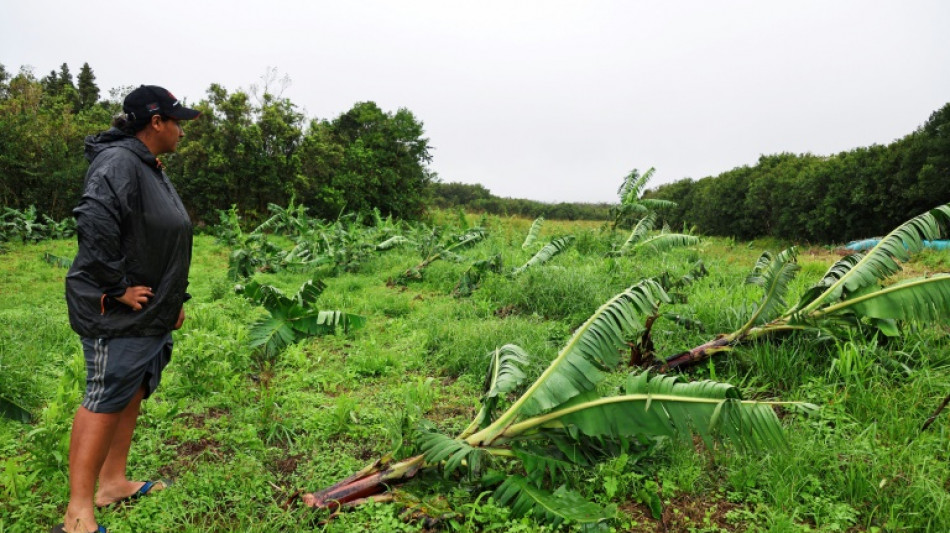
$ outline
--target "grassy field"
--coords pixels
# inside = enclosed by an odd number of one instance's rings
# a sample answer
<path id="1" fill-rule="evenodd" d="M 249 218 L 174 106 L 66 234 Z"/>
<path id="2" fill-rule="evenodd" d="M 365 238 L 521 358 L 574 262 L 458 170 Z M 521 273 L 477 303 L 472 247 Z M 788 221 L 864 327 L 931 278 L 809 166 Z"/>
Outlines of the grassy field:
<path id="1" fill-rule="evenodd" d="M 531 220 L 486 218 L 487 238 L 461 253 L 467 260 L 433 262 L 421 280 L 402 285 L 387 283 L 421 260 L 410 246 L 374 254 L 355 271 L 331 276 L 326 271 L 259 274 L 256 278 L 293 294 L 307 278 L 322 278 L 328 286 L 318 306 L 365 316 L 364 329 L 306 340 L 269 359 L 249 347 L 249 326 L 265 312 L 235 293 L 227 274 L 230 249 L 206 235 L 196 239 L 186 324 L 175 336 L 175 352 L 158 393 L 145 403 L 130 457 L 130 475 L 139 479 L 173 478 L 173 488 L 130 505 L 102 512 L 99 520 L 113 532 L 302 531 L 551 531 L 532 517 L 513 518 L 506 507 L 455 479 L 425 474 L 400 488 L 400 503 L 364 505 L 327 521 L 327 513 L 301 507 L 297 494 L 331 485 L 394 448 L 406 425 L 425 420 L 447 432 L 460 432 L 475 415 L 489 352 L 506 343 L 518 344 L 534 357 L 530 372 L 539 373 L 579 325 L 606 300 L 641 279 L 662 274 L 683 275 L 701 258 L 710 273 L 685 289 L 687 301 L 670 309 L 702 324 L 688 329 L 671 321 L 658 321 L 652 335 L 659 355 L 672 355 L 735 329 L 746 319 L 762 289 L 742 283 L 763 250 L 779 251 L 779 243 L 704 239 L 697 247 L 608 259 L 604 253 L 627 237 L 592 224 L 546 221 L 539 241 L 571 233 L 576 239 L 570 249 L 516 278 L 490 274 L 469 298 L 452 297 L 453 288 L 472 261 L 500 254 L 506 268 L 521 266 L 532 254 L 520 248 Z M 747 345 L 685 374 L 688 380 L 713 379 L 739 386 L 747 398 L 812 402 L 821 408 L 810 417 L 782 411 L 788 448 L 756 453 L 659 441 L 648 453 L 626 453 L 572 474 L 573 488 L 593 502 L 616 505 L 619 514 L 605 526 L 613 531 L 950 531 L 950 414 L 946 410 L 925 433 L 919 429 L 950 390 L 949 329 L 937 324 L 904 324 L 901 338 L 881 345 L 858 338 L 824 340 L 800 336 Z M 8 244 L 0 259 L 0 395 L 17 401 L 36 415 L 30 425 L 0 418 L 0 533 L 45 531 L 60 520 L 66 503 L 68 431 L 82 392 L 84 376 L 80 342 L 68 325 L 63 290 L 64 268 L 43 260 L 45 254 L 72 258 L 76 248 L 74 241 L 48 241 L 32 245 Z M 795 293 L 814 283 L 839 256 L 827 248 L 802 249 Z M 950 252 L 924 252 L 904 267 L 915 274 L 950 271 Z M 633 369 L 623 366 L 610 379 L 616 382 Z"/>

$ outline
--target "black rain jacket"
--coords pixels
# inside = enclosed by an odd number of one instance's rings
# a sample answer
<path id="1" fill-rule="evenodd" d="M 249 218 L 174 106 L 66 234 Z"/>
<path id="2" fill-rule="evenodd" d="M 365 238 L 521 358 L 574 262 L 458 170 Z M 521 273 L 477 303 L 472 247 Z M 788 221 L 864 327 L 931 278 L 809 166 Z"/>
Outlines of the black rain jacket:
<path id="1" fill-rule="evenodd" d="M 173 329 L 183 303 L 188 297 L 186 290 L 192 250 L 192 224 L 179 196 L 154 155 L 135 137 L 113 128 L 105 132 L 86 138 L 86 157 L 91 163 L 86 175 L 83 195 L 73 213 L 76 218 L 79 249 L 66 278 L 66 296 L 71 326 L 80 336 L 94 338 L 130 337 L 163 335 Z M 139 312 L 113 299 L 123 295 L 126 288 L 135 284 L 153 288 L 154 297 Z"/>

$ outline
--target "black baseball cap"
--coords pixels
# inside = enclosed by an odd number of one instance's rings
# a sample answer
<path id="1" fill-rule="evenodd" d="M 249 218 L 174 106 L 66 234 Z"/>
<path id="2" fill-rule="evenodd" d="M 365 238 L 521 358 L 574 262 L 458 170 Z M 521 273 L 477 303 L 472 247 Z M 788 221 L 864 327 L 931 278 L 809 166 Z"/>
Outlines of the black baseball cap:
<path id="1" fill-rule="evenodd" d="M 155 114 L 180 120 L 189 120 L 194 119 L 201 115 L 199 111 L 182 106 L 179 100 L 169 91 L 161 87 L 153 85 L 141 85 L 126 96 L 123 103 L 123 111 L 135 121 L 148 119 Z"/>

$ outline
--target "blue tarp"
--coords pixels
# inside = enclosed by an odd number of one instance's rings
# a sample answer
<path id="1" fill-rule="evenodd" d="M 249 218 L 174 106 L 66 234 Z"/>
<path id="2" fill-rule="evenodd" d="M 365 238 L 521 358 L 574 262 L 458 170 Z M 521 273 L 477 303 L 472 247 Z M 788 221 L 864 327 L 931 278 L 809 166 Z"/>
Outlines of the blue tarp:
<path id="1" fill-rule="evenodd" d="M 865 251 L 870 249 L 877 245 L 881 240 L 877 238 L 871 238 L 862 240 L 852 241 L 845 245 L 845 248 L 852 251 Z M 950 249 L 950 240 L 937 240 L 935 241 L 923 241 L 924 247 L 939 250 L 945 250 Z"/>

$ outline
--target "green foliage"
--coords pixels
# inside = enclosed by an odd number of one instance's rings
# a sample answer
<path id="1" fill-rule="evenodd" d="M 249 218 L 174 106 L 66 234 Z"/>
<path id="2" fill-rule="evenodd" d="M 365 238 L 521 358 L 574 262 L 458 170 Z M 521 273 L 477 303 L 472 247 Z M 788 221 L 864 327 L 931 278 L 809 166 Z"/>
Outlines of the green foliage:
<path id="1" fill-rule="evenodd" d="M 672 225 L 695 224 L 701 233 L 747 239 L 768 236 L 798 242 L 840 243 L 883 234 L 915 214 L 950 201 L 950 137 L 946 133 L 950 115 L 950 103 L 937 110 L 917 130 L 885 146 L 877 145 L 826 156 L 785 153 L 761 156 L 755 166 L 744 166 L 698 180 L 686 179 L 647 191 L 643 197 L 674 201 L 678 205 L 664 212 L 664 218 Z"/>
<path id="2" fill-rule="evenodd" d="M 75 234 L 76 222 L 72 217 L 57 222 L 47 215 L 38 215 L 35 206 L 30 206 L 26 209 L 21 211 L 13 208 L 5 207 L 0 215 L 0 243 L 16 240 L 25 243 L 35 243 L 43 240 L 68 238 Z"/>
<path id="3" fill-rule="evenodd" d="M 238 286 L 237 291 L 253 302 L 264 307 L 271 316 L 251 325 L 250 346 L 261 349 L 266 359 L 273 359 L 286 347 L 311 336 L 331 334 L 339 327 L 346 331 L 363 327 L 365 323 L 364 317 L 339 311 L 322 311 L 313 307 L 317 299 L 327 286 L 321 281 L 308 280 L 301 287 L 295 296 L 289 298 L 276 288 L 253 281 L 244 286 Z"/>
<path id="4" fill-rule="evenodd" d="M 808 331 L 819 336 L 842 337 L 855 330 L 895 337 L 900 335 L 895 320 L 914 322 L 945 320 L 950 316 L 950 277 L 942 275 L 904 280 L 886 287 L 879 285 L 902 268 L 899 263 L 909 260 L 911 254 L 923 249 L 924 241 L 933 239 L 950 229 L 950 204 L 939 206 L 908 221 L 891 232 L 868 252 L 835 262 L 817 283 L 805 291 L 796 305 L 786 308 L 784 298 L 798 269 L 794 247 L 774 257 L 766 252 L 760 257 L 747 281 L 763 287 L 765 295 L 746 323 L 737 330 L 689 350 L 667 358 L 666 369 L 697 362 L 716 353 L 726 351 L 743 341 L 791 331 Z"/>
<path id="5" fill-rule="evenodd" d="M 757 262 L 752 272 L 746 279 L 746 283 L 757 285 L 763 288 L 764 295 L 748 323 L 740 330 L 747 330 L 751 327 L 771 320 L 787 306 L 784 299 L 788 291 L 789 284 L 797 274 L 800 268 L 796 262 L 796 248 L 790 248 L 773 257 L 771 253 L 765 251 Z"/>
<path id="6" fill-rule="evenodd" d="M 644 198 L 643 195 L 647 184 L 656 171 L 652 167 L 641 175 L 637 169 L 633 169 L 624 179 L 617 191 L 620 201 L 619 205 L 611 209 L 612 228 L 627 227 L 634 217 L 642 217 L 649 214 L 653 210 L 660 208 L 675 207 L 676 203 L 667 199 Z"/>
<path id="7" fill-rule="evenodd" d="M 32 415 L 28 410 L 12 401 L 0 396 L 0 416 L 2 416 L 13 420 L 17 420 L 28 424 L 32 419 Z"/>
<path id="8" fill-rule="evenodd" d="M 439 232 L 435 230 L 421 243 L 420 248 L 424 258 L 422 262 L 408 269 L 394 281 L 399 284 L 405 284 L 413 280 L 421 280 L 425 269 L 434 262 L 443 259 L 460 262 L 464 259 L 455 253 L 458 250 L 470 246 L 484 238 L 486 234 L 486 229 L 479 227 L 467 229 L 464 233 L 451 236 L 444 242 L 439 242 Z"/>
<path id="9" fill-rule="evenodd" d="M 463 297 L 470 296 L 481 284 L 483 278 L 486 273 L 491 272 L 496 274 L 501 273 L 503 267 L 501 254 L 496 254 L 488 259 L 475 261 L 462 275 L 453 292 L 454 296 Z"/>
<path id="10" fill-rule="evenodd" d="M 570 235 L 562 237 L 555 238 L 535 254 L 523 265 L 513 270 L 510 274 L 513 278 L 531 268 L 545 263 L 555 256 L 566 250 L 574 242 L 574 237 Z"/>
<path id="11" fill-rule="evenodd" d="M 533 415 L 549 410 L 582 393 L 591 390 L 604 376 L 603 371 L 614 368 L 619 362 L 618 350 L 626 345 L 624 332 L 641 328 L 640 316 L 651 314 L 659 303 L 668 301 L 667 295 L 655 281 L 647 280 L 637 284 L 618 294 L 604 304 L 577 330 L 548 368 L 526 392 L 515 406 L 512 414 Z"/>
<path id="12" fill-rule="evenodd" d="M 498 372 L 493 421 L 518 399 L 594 309 L 636 279 L 655 276 L 675 303 L 662 304 L 659 311 L 701 321 L 709 331 L 733 331 L 749 320 L 763 288 L 742 283 L 764 245 L 710 237 L 699 250 L 672 250 L 666 255 L 604 258 L 614 236 L 592 224 L 563 224 L 547 218 L 545 230 L 579 237 L 568 254 L 514 279 L 489 275 L 472 298 L 454 299 L 448 292 L 470 263 L 436 262 L 423 280 L 408 287 L 386 287 L 386 278 L 419 260 L 416 247 L 403 245 L 368 255 L 359 271 L 341 271 L 316 301 L 321 308 L 346 308 L 367 316 L 367 326 L 344 336 L 331 334 L 289 346 L 262 371 L 249 342 L 249 324 L 269 314 L 233 292 L 224 275 L 230 249 L 216 242 L 212 232 L 196 235 L 186 326 L 175 333 L 175 353 L 158 390 L 144 405 L 130 456 L 130 477 L 174 476 L 174 489 L 131 506 L 96 513 L 112 530 L 257 531 L 265 523 L 270 530 L 401 531 L 428 529 L 531 532 L 581 529 L 566 522 L 555 529 L 537 512 L 518 517 L 491 496 L 506 476 L 518 476 L 549 495 L 562 486 L 601 508 L 618 512 L 601 525 L 620 531 L 732 531 L 950 531 L 950 498 L 943 484 L 950 474 L 946 410 L 926 432 L 919 429 L 946 395 L 950 363 L 947 333 L 940 323 L 897 321 L 902 337 L 879 343 L 855 332 L 831 341 L 809 334 L 736 346 L 731 357 L 713 360 L 680 378 L 730 382 L 749 399 L 784 399 L 823 406 L 806 418 L 787 406 L 777 407 L 787 447 L 764 453 L 741 453 L 742 444 L 706 447 L 698 436 L 682 447 L 679 437 L 606 439 L 552 426 L 485 448 L 482 483 L 470 483 L 464 463 L 447 478 L 422 471 L 393 493 L 393 503 L 372 503 L 334 515 L 286 504 L 298 492 L 331 483 L 375 456 L 397 450 L 395 458 L 418 452 L 411 441 L 416 422 L 427 419 L 447 436 L 459 436 L 485 405 L 487 367 L 507 342 L 524 347 L 523 381 L 501 394 L 504 372 Z M 0 271 L 0 392 L 35 415 L 32 426 L 0 417 L 0 520 L 9 531 L 40 531 L 61 520 L 66 494 L 65 444 L 82 388 L 82 358 L 61 306 L 63 269 L 45 261 L 43 256 L 72 257 L 74 241 L 21 242 L 8 242 Z M 507 264 L 523 261 L 520 245 L 531 220 L 487 218 L 483 225 L 492 230 L 465 253 L 476 259 L 501 253 Z M 344 224 L 347 233 L 373 245 L 400 234 L 419 244 L 434 227 L 363 220 L 371 225 Z M 824 276 L 832 260 L 823 248 L 798 248 L 799 275 L 789 283 L 788 302 Z M 708 336 L 683 322 L 659 318 L 652 329 L 657 353 L 669 353 Z M 869 286 L 891 287 L 907 276 L 944 271 L 949 252 L 932 250 L 900 262 L 904 270 Z M 306 268 L 288 268 L 259 276 L 258 282 L 295 289 L 315 274 Z M 626 396 L 627 372 L 614 368 L 594 389 L 601 399 Z M 298 245 L 289 235 L 268 234 L 269 241 L 286 251 Z M 455 212 L 443 216 L 453 229 L 440 228 L 438 243 L 455 231 Z M 707 275 L 693 275 L 700 253 Z M 645 403 L 630 402 L 634 412 L 645 412 Z M 654 396 L 649 412 L 664 405 Z M 694 281 L 681 286 L 685 273 Z"/>
<path id="13" fill-rule="evenodd" d="M 83 153 L 85 136 L 108 128 L 110 113 L 102 106 L 81 107 L 79 93 L 74 85 L 67 65 L 63 64 L 59 72 L 55 71 L 42 80 L 37 80 L 29 68 L 23 68 L 4 85 L 5 90 L 0 91 L 0 166 L 0 204 L 6 208 L 25 210 L 30 206 L 56 220 L 68 217 L 79 198 L 87 165 Z"/>
<path id="14" fill-rule="evenodd" d="M 544 217 L 539 217 L 534 220 L 522 245 L 522 249 L 527 249 L 532 246 L 537 239 L 544 221 Z"/>
<path id="15" fill-rule="evenodd" d="M 270 91 L 273 80 L 265 76 L 263 89 L 252 94 L 241 91 L 230 93 L 217 83 L 209 86 L 206 98 L 191 105 L 202 112 L 201 119 L 184 124 L 187 132 L 176 153 L 162 159 L 192 218 L 199 223 L 215 222 L 217 212 L 235 204 L 254 218 L 272 204 L 282 205 L 294 196 L 313 208 L 318 216 L 331 219 L 345 209 L 366 214 L 374 209 L 408 219 L 418 218 L 423 214 L 433 177 L 427 166 L 431 158 L 421 122 L 406 108 L 388 114 L 371 102 L 358 103 L 335 120 L 307 120 L 294 103 Z M 124 94 L 114 90 L 113 99 L 101 102 L 92 68 L 85 63 L 79 73 L 78 88 L 65 64 L 39 81 L 27 67 L 4 84 L 0 96 L 0 198 L 0 204 L 19 209 L 32 205 L 56 219 L 67 216 L 80 197 L 87 163 L 83 154 L 83 138 L 109 128 L 112 112 L 118 110 Z"/>
<path id="16" fill-rule="evenodd" d="M 511 507 L 513 517 L 533 515 L 555 527 L 566 521 L 583 525 L 596 525 L 614 516 L 616 509 L 605 509 L 585 500 L 578 494 L 562 486 L 553 493 L 540 489 L 521 476 L 509 476 L 495 491 L 493 498 L 501 504 Z"/>
<path id="17" fill-rule="evenodd" d="M 633 254 L 641 250 L 657 253 L 677 247 L 689 246 L 698 244 L 699 238 L 691 235 L 670 233 L 666 231 L 650 236 L 658 216 L 654 211 L 647 214 L 637 222 L 629 236 L 619 249 L 612 251 L 609 255 L 621 256 Z"/>
<path id="18" fill-rule="evenodd" d="M 448 209 L 459 207 L 471 211 L 503 216 L 518 216 L 534 219 L 544 217 L 550 220 L 590 220 L 601 221 L 608 218 L 611 206 L 605 203 L 581 203 L 561 202 L 554 204 L 526 199 L 503 198 L 494 195 L 481 184 L 467 184 L 455 182 L 443 183 L 432 183 L 433 206 L 440 209 Z"/>

